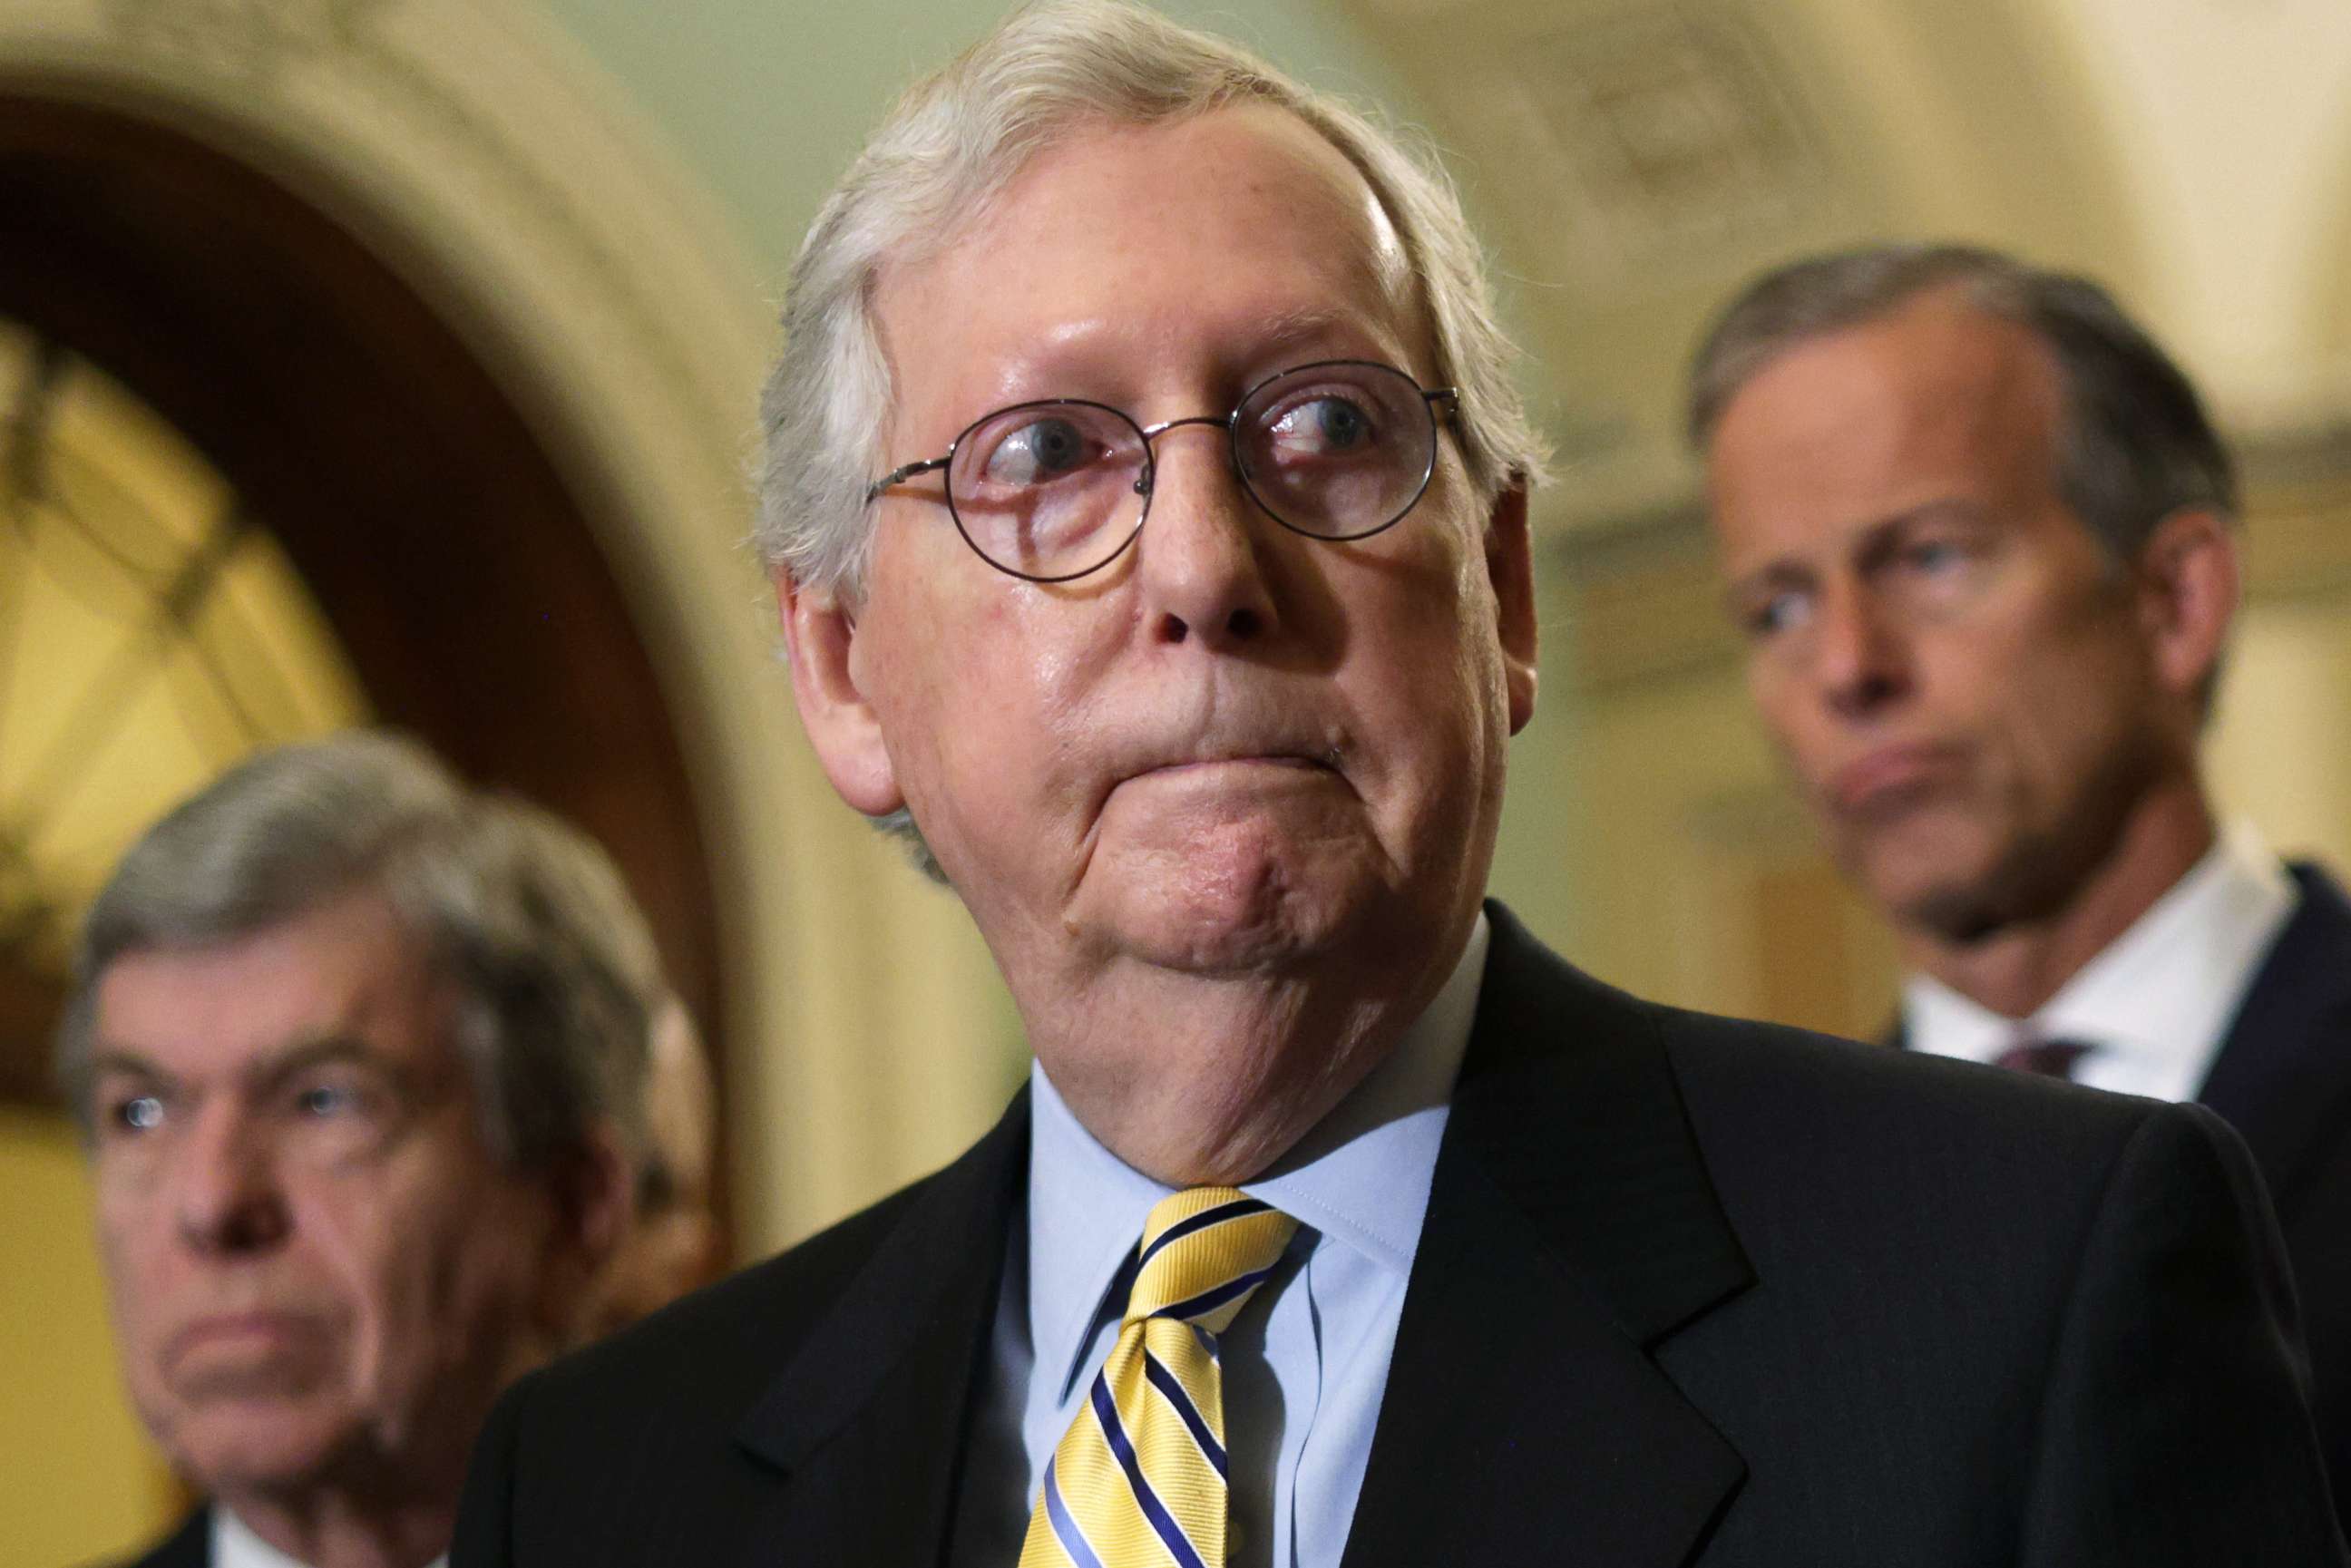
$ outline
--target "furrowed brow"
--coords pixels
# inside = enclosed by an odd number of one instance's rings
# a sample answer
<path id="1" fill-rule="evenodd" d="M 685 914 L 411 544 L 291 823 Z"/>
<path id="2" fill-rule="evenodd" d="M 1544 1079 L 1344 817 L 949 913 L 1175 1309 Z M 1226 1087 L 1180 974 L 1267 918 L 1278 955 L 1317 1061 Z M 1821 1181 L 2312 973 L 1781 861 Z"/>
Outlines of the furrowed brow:
<path id="1" fill-rule="evenodd" d="M 1339 311 L 1320 306 L 1303 306 L 1279 313 L 1268 324 L 1261 337 L 1262 351 L 1278 354 L 1311 346 L 1324 345 L 1338 340 L 1369 337 L 1353 312 Z"/>
<path id="2" fill-rule="evenodd" d="M 1792 559 L 1782 558 L 1751 570 L 1729 581 L 1724 590 L 1725 599 L 1735 611 L 1742 601 L 1750 600 L 1760 593 L 1791 588 L 1801 588 L 1812 585 L 1817 575 L 1813 570 Z"/>
<path id="3" fill-rule="evenodd" d="M 109 1074 L 136 1078 L 168 1088 L 178 1086 L 179 1079 L 145 1055 L 124 1048 L 102 1045 L 93 1051 L 88 1064 L 87 1076 L 91 1082 Z"/>
<path id="4" fill-rule="evenodd" d="M 250 1089 L 266 1091 L 304 1072 L 325 1067 L 349 1065 L 375 1074 L 403 1089 L 410 1084 L 412 1074 L 363 1039 L 349 1034 L 331 1034 L 301 1040 L 246 1065 L 242 1076 Z"/>
<path id="5" fill-rule="evenodd" d="M 1898 549 L 1908 531 L 1917 527 L 1933 525 L 1980 527 L 1990 520 L 1985 509 L 1974 501 L 1959 498 L 1936 499 L 1898 512 L 1870 526 L 1863 534 L 1855 555 L 1862 561 L 1872 563 L 1883 561 Z"/>

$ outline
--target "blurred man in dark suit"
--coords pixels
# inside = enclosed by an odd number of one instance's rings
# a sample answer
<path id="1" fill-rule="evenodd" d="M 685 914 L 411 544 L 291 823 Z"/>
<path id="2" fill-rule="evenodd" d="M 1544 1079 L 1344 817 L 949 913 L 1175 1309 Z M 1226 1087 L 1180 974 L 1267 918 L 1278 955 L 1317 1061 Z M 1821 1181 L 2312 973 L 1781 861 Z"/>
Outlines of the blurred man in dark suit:
<path id="1" fill-rule="evenodd" d="M 1509 379 L 1475 245 L 1450 189 L 1364 118 L 1218 40 L 1107 0 L 1029 7 L 904 99 L 821 210 L 794 270 L 769 399 L 767 522 L 802 724 L 839 793 L 870 818 L 909 822 L 987 936 L 1036 1052 L 1029 1084 L 995 1130 L 952 1166 L 789 1252 L 518 1383 L 483 1434 L 453 1556 L 456 1566 L 697 1563 L 1417 1568 L 1437 1563 L 1999 1565 L 2343 1561 L 2278 1311 L 2275 1238 L 2238 1140 L 2210 1115 L 1645 1005 L 1578 974 L 1485 898 L 1510 737 L 1533 714 L 1537 638 L 1527 499 L 1541 455 Z"/>
<path id="2" fill-rule="evenodd" d="M 650 941 L 608 860 L 582 837 L 530 808 L 467 792 L 414 746 L 356 733 L 251 758 L 175 810 L 133 845 L 90 910 L 60 1048 L 61 1068 L 90 1136 L 100 1239 L 128 1388 L 151 1433 L 207 1505 L 141 1563 L 176 1568 L 421 1568 L 445 1553 L 468 1448 L 493 1399 L 514 1375 L 579 1338 L 591 1284 L 631 1218 L 627 1172 L 643 1134 L 647 995 L 658 975 Z"/>
<path id="3" fill-rule="evenodd" d="M 2298 1277 L 2320 1422 L 2339 1500 L 2351 1490 L 2351 903 L 2319 866 L 2281 863 L 2249 824 L 2217 821 L 2198 754 L 2240 589 L 2231 464 L 2186 377 L 2097 286 L 1975 248 L 1889 246 L 1800 262 L 1757 280 L 1726 312 L 1697 359 L 1690 414 L 1755 699 L 1840 862 L 1898 931 L 1909 966 L 1899 1034 L 1912 1050 L 2056 1074 L 2110 1090 L 2210 1105 L 2241 1131 L 2261 1166 Z"/>

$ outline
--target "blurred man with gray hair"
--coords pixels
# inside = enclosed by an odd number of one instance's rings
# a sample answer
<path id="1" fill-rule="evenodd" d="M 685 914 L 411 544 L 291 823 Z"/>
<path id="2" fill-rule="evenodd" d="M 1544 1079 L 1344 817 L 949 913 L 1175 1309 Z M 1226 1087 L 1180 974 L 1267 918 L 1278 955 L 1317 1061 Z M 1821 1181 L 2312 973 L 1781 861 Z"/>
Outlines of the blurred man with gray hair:
<path id="1" fill-rule="evenodd" d="M 158 1568 L 423 1568 L 446 1552 L 467 1450 L 494 1398 L 515 1375 L 578 1340 L 590 1288 L 630 1219 L 629 1171 L 643 1135 L 648 997 L 659 977 L 651 941 L 609 860 L 590 841 L 532 807 L 469 792 L 415 745 L 360 732 L 249 758 L 162 819 L 128 852 L 88 915 L 59 1061 L 90 1141 L 101 1248 L 129 1391 L 152 1436 L 207 1504 L 141 1564 Z"/>
<path id="2" fill-rule="evenodd" d="M 820 211 L 793 271 L 769 398 L 766 523 L 802 723 L 837 791 L 865 816 L 914 831 L 988 941 L 1036 1053 L 1029 1083 L 994 1131 L 948 1169 L 628 1333 L 523 1379 L 485 1429 L 458 1527 L 456 1566 L 696 1563 L 1349 1568 L 1444 1563 L 2084 1565 L 2342 1561 L 2297 1385 L 2279 1340 L 2273 1247 L 2240 1145 L 2209 1116 L 1649 1006 L 1581 976 L 1486 898 L 1510 737 L 1533 715 L 1537 631 L 1527 500 L 1542 456 L 1512 388 L 1473 239 L 1449 187 L 1364 118 L 1224 42 L 1108 0 L 1025 8 L 902 101 Z"/>
<path id="3" fill-rule="evenodd" d="M 2231 459 L 2186 376 L 2099 286 L 1971 246 L 1888 245 L 1799 261 L 1754 281 L 1726 310 L 1697 359 L 1690 411 L 1754 698 L 1838 861 L 1897 931 L 1908 967 L 1897 1039 L 1911 1050 L 2070 1078 L 2098 1088 L 2209 1105 L 2243 1134 L 2274 1201 L 2301 1297 L 2320 1428 L 2339 1502 L 2351 1500 L 2351 904 L 2322 867 L 2280 862 L 2250 823 L 2218 821 L 2199 751 L 2238 599 L 2237 483 Z"/>

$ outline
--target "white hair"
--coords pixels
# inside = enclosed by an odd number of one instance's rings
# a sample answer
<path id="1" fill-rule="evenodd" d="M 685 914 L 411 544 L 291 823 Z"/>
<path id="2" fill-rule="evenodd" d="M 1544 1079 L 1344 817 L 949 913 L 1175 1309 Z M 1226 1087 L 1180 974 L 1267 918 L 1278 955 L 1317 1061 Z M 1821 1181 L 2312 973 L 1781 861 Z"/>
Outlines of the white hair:
<path id="1" fill-rule="evenodd" d="M 820 210 L 792 267 L 783 310 L 784 343 L 761 400 L 765 448 L 757 539 L 767 564 L 804 587 L 853 600 L 862 592 L 870 552 L 869 485 L 889 465 L 882 446 L 894 392 L 873 316 L 874 291 L 883 266 L 920 263 L 967 230 L 1034 158 L 1092 125 L 1165 123 L 1239 103 L 1265 103 L 1299 116 L 1361 172 L 1402 241 L 1434 334 L 1437 382 L 1459 388 L 1459 437 L 1470 481 L 1488 502 L 1510 485 L 1540 482 L 1546 455 L 1509 374 L 1512 347 L 1496 320 L 1480 251 L 1449 182 L 1435 163 L 1345 103 L 1312 90 L 1236 46 L 1119 0 L 1054 0 L 1020 8 L 955 61 L 907 91 Z"/>
<path id="2" fill-rule="evenodd" d="M 474 1080 L 487 1145 L 517 1169 L 539 1170 L 586 1145 L 598 1126 L 611 1125 L 632 1154 L 644 1141 L 648 1011 L 662 985 L 653 941 L 609 856 L 584 834 L 526 802 L 469 790 L 419 744 L 391 733 L 354 731 L 254 754 L 171 810 L 127 852 L 86 915 L 57 1045 L 59 1077 L 86 1133 L 92 1125 L 90 1092 L 98 988 L 112 963 L 136 953 L 215 948 L 287 925 L 350 893 L 379 894 L 458 998 L 457 1049 Z"/>

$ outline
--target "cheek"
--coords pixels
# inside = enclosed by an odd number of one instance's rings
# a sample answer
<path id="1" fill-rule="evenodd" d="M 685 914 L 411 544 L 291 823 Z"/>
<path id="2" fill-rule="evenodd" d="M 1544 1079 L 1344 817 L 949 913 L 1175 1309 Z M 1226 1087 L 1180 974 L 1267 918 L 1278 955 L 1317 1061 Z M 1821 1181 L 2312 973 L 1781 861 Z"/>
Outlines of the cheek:
<path id="1" fill-rule="evenodd" d="M 1377 652 L 1354 664 L 1357 674 L 1344 680 L 1343 705 L 1357 716 L 1380 715 L 1383 744 L 1401 766 L 1419 774 L 1431 810 L 1499 788 L 1499 763 L 1509 737 L 1508 696 L 1502 654 L 1497 638 L 1493 596 L 1479 560 L 1465 563 L 1458 576 L 1442 570 L 1383 585 L 1396 596 L 1359 618 L 1351 634 Z"/>
<path id="2" fill-rule="evenodd" d="M 508 1198 L 487 1182 L 436 1172 L 427 1179 L 403 1181 L 379 1176 L 326 1195 L 316 1210 L 310 1232 L 324 1283 L 347 1303 L 357 1376 L 371 1386 L 413 1377 L 417 1368 L 465 1354 L 475 1348 L 469 1343 L 504 1312 L 488 1310 L 515 1293 L 508 1281 L 535 1252 L 534 1240 L 505 1221 Z M 511 1247 L 493 1244 L 498 1238 L 510 1238 Z"/>
<path id="3" fill-rule="evenodd" d="M 1996 619 L 1987 613 L 1968 623 L 1935 629 L 1912 642 L 1923 700 L 1931 724 L 2002 748 L 2018 739 L 2020 719 L 2029 723 L 2033 708 L 2045 706 L 2053 663 L 2071 667 L 2072 662 L 2053 641 L 2049 628 L 2037 617 L 2020 610 Z"/>
<path id="4" fill-rule="evenodd" d="M 2016 700 L 2013 730 L 2019 772 L 2029 772 L 2037 793 L 2067 798 L 2086 787 L 2109 760 L 2132 749 L 2131 670 L 2099 662 L 2083 661 L 2067 672 L 2050 668 Z"/>
<path id="5" fill-rule="evenodd" d="M 131 1196 L 119 1190 L 120 1184 L 101 1178 L 95 1215 L 95 1228 L 110 1309 L 119 1330 L 128 1345 L 142 1348 L 167 1330 L 174 1311 L 179 1311 L 179 1277 L 184 1274 L 184 1253 L 171 1233 L 171 1217 L 152 1195 Z M 129 1358 L 134 1373 L 146 1371 L 143 1355 Z"/>
<path id="6" fill-rule="evenodd" d="M 1991 749 L 2019 773 L 2034 777 L 2044 784 L 2077 770 L 2081 760 L 2106 753 L 2127 727 L 2144 685 L 2144 674 L 2130 648 L 2098 623 L 2068 625 L 2051 623 L 2019 628 L 1951 694 L 1996 743 Z"/>
<path id="7" fill-rule="evenodd" d="M 1801 685 L 1777 664 L 1762 656 L 1750 656 L 1746 668 L 1746 685 L 1750 701 L 1770 738 L 1800 771 L 1804 770 L 1808 753 L 1817 740 L 1819 726 L 1813 719 L 1818 705 L 1806 703 Z"/>
<path id="8" fill-rule="evenodd" d="M 1026 837 L 1082 794 L 1083 762 L 1098 732 L 1095 719 L 1104 618 L 1092 605 L 1014 592 L 978 604 L 893 605 L 886 622 L 894 636 L 876 648 L 866 673 L 898 780 L 926 835 L 950 865 L 956 842 L 1022 829 Z"/>

